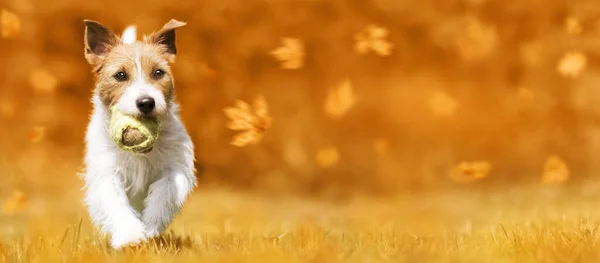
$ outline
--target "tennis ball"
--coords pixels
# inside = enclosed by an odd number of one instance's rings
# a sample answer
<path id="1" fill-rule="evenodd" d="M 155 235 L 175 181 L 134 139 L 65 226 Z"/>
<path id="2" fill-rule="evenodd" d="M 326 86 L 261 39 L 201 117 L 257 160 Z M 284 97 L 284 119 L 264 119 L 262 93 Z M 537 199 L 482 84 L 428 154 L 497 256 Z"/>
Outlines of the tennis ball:
<path id="1" fill-rule="evenodd" d="M 144 117 L 138 118 L 125 114 L 118 110 L 116 106 L 111 108 L 112 114 L 109 131 L 113 140 L 122 150 L 138 153 L 146 153 L 151 151 L 158 137 L 160 129 L 160 122 L 155 118 Z"/>

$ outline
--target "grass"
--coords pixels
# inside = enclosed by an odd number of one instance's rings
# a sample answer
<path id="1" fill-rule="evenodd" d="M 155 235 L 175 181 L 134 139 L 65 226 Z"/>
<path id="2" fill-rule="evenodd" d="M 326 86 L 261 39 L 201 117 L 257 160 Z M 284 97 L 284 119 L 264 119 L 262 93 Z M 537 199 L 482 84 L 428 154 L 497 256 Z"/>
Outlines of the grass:
<path id="1" fill-rule="evenodd" d="M 198 190 L 166 234 L 143 245 L 121 251 L 113 251 L 90 224 L 85 211 L 80 205 L 78 193 L 51 198 L 31 195 L 28 207 L 23 212 L 0 217 L 0 261 L 5 262 L 436 262 L 597 262 L 600 257 L 600 240 L 597 232 L 600 224 L 600 192 L 594 184 L 579 187 L 535 188 L 489 191 L 463 191 L 425 195 L 407 196 L 384 200 L 380 199 L 357 198 L 344 202 L 330 203 L 298 198 L 276 198 L 215 190 Z"/>

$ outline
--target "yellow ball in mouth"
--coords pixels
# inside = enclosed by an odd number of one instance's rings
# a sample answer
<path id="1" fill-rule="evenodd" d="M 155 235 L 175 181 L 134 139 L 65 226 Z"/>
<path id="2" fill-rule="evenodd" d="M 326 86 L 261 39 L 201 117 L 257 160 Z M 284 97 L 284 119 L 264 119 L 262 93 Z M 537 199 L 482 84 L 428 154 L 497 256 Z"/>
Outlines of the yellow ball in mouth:
<path id="1" fill-rule="evenodd" d="M 111 108 L 112 115 L 109 128 L 110 134 L 114 142 L 123 150 L 138 153 L 146 153 L 151 151 L 159 135 L 160 129 L 160 123 L 156 118 L 148 117 L 135 118 L 120 111 L 115 106 Z"/>

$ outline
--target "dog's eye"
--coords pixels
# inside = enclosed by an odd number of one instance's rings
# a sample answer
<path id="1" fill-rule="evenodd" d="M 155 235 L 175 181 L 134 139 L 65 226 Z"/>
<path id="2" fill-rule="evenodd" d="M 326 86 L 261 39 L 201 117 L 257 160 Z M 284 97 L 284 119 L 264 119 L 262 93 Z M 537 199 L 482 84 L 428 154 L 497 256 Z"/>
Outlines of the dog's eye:
<path id="1" fill-rule="evenodd" d="M 114 75 L 114 78 L 118 81 L 126 81 L 128 78 L 127 74 L 125 72 L 121 71 Z"/>
<path id="2" fill-rule="evenodd" d="M 159 69 L 158 69 L 153 72 L 153 78 L 155 79 L 159 79 L 163 77 L 165 73 L 163 70 Z"/>

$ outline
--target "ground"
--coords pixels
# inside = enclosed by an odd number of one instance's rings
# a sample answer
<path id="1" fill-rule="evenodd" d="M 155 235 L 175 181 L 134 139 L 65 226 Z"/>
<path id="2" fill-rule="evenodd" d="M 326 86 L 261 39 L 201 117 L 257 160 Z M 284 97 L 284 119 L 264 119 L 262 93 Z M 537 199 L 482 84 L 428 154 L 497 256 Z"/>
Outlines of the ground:
<path id="1" fill-rule="evenodd" d="M 578 186 L 536 187 L 483 190 L 463 189 L 458 191 L 424 195 L 410 195 L 387 199 L 357 197 L 344 202 L 327 202 L 303 198 L 273 197 L 215 189 L 203 189 L 196 192 L 164 236 L 141 246 L 114 252 L 91 225 L 76 193 L 59 197 L 28 196 L 30 200 L 26 208 L 13 214 L 0 216 L 0 262 L 262 262 L 597 262 L 600 257 L 600 240 L 597 233 L 600 220 L 600 188 L 595 184 L 584 184 Z"/>

